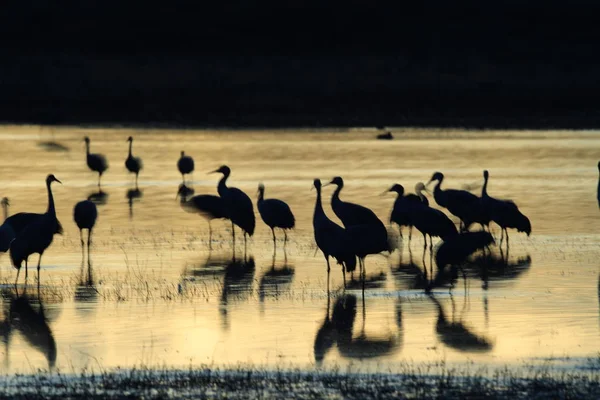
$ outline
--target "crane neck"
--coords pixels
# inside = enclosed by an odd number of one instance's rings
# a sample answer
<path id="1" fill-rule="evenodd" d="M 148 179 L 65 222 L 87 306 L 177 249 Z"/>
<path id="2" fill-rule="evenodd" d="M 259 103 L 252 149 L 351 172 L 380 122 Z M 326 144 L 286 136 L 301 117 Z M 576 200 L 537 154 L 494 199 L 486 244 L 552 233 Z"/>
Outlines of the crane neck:
<path id="1" fill-rule="evenodd" d="M 7 203 L 3 203 L 2 205 L 3 207 L 3 211 L 4 219 L 5 221 L 8 217 L 8 205 Z"/>
<path id="2" fill-rule="evenodd" d="M 321 193 L 321 189 L 320 187 L 316 187 L 317 195 L 315 205 L 314 215 L 314 219 L 316 219 L 317 215 L 323 215 L 324 211 L 322 205 Z"/>
<path id="3" fill-rule="evenodd" d="M 133 141 L 129 141 L 129 151 L 128 156 L 131 157 L 132 157 L 132 147 Z"/>
<path id="4" fill-rule="evenodd" d="M 343 188 L 343 185 L 338 185 L 334 192 L 332 196 L 332 201 L 331 199 L 332 204 L 341 202 L 340 197 L 339 198 L 340 193 Z"/>
<path id="5" fill-rule="evenodd" d="M 264 189 L 259 189 L 258 196 L 258 202 L 262 202 L 264 199 Z"/>
<path id="6" fill-rule="evenodd" d="M 484 184 L 482 188 L 482 197 L 488 197 L 487 189 L 488 179 L 489 178 L 486 174 L 486 176 L 484 176 Z"/>
<path id="7" fill-rule="evenodd" d="M 90 154 L 90 143 L 88 142 L 86 142 L 86 155 L 89 156 Z"/>
<path id="8" fill-rule="evenodd" d="M 227 187 L 226 182 L 229 176 L 229 174 L 224 174 L 222 178 L 220 180 L 218 184 L 218 192 L 221 197 L 223 197 L 226 192 L 228 188 Z"/>
<path id="9" fill-rule="evenodd" d="M 56 215 L 55 210 L 55 206 L 52 192 L 51 187 L 51 182 L 47 182 L 48 200 L 48 205 L 47 214 L 50 214 L 54 216 Z"/>

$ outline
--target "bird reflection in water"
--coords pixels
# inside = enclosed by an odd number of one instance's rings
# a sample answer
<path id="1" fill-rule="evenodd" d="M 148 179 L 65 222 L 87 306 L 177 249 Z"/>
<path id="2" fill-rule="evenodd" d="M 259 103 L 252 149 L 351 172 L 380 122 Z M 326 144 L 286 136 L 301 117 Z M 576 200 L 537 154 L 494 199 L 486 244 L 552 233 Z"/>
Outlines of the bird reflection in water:
<path id="1" fill-rule="evenodd" d="M 505 255 L 501 250 L 498 254 L 492 252 L 481 254 L 465 263 L 463 267 L 467 272 L 467 274 L 479 277 L 482 281 L 482 288 L 486 291 L 489 287 L 490 282 L 506 282 L 517 279 L 531 267 L 532 260 L 530 254 L 516 258 L 508 259 L 508 251 Z"/>
<path id="2" fill-rule="evenodd" d="M 37 298 L 33 298 L 24 293 L 20 295 L 11 293 L 8 296 L 10 304 L 8 313 L 9 317 L 9 325 L 6 324 L 6 320 L 2 323 L 3 339 L 7 347 L 6 350 L 5 363 L 8 364 L 8 349 L 11 332 L 18 332 L 30 346 L 43 353 L 48 363 L 49 370 L 52 370 L 56 364 L 57 352 L 56 343 L 51 329 L 48 323 L 49 319 L 44 308 L 39 292 L 39 287 Z"/>
<path id="3" fill-rule="evenodd" d="M 85 259 L 82 252 L 81 267 L 79 281 L 76 287 L 75 292 L 75 296 L 74 298 L 76 302 L 97 302 L 98 292 L 93 274 L 93 270 L 91 262 L 91 257 L 88 251 L 87 264 L 87 268 L 85 268 Z"/>
<path id="4" fill-rule="evenodd" d="M 352 294 L 343 294 L 336 299 L 331 316 L 329 316 L 330 302 L 330 296 L 327 297 L 327 308 L 325 318 L 316 335 L 314 346 L 314 355 L 316 363 L 320 365 L 327 354 L 336 343 L 341 357 L 355 359 L 376 358 L 391 355 L 399 349 L 403 340 L 403 331 L 401 305 L 401 301 L 397 301 L 396 316 L 397 332 L 391 332 L 386 334 L 366 335 L 366 312 L 364 295 L 362 299 L 362 326 L 358 335 L 354 336 L 353 331 L 357 310 L 357 297 Z"/>
<path id="5" fill-rule="evenodd" d="M 463 352 L 486 352 L 491 350 L 493 346 L 492 341 L 486 337 L 475 333 L 462 322 L 462 316 L 457 320 L 455 320 L 455 302 L 451 295 L 452 309 L 452 318 L 449 320 L 439 300 L 435 298 L 433 294 L 429 294 L 429 297 L 436 306 L 438 313 L 438 317 L 436 323 L 436 331 L 438 338 L 448 347 Z M 467 301 L 467 297 L 465 297 L 465 304 L 463 308 L 463 313 Z"/>
<path id="6" fill-rule="evenodd" d="M 185 267 L 183 274 L 183 279 L 180 285 L 180 291 L 188 290 L 188 285 L 202 284 L 207 287 L 206 283 L 217 282 L 221 287 L 221 293 L 219 307 L 220 314 L 222 318 L 222 324 L 223 330 L 229 330 L 229 307 L 231 303 L 245 301 L 250 297 L 253 289 L 255 266 L 254 258 L 239 259 L 235 257 L 235 253 L 229 256 L 213 256 L 211 251 L 203 265 L 189 265 Z"/>
<path id="7" fill-rule="evenodd" d="M 127 190 L 126 195 L 127 200 L 128 198 L 129 212 L 129 218 L 132 219 L 133 217 L 133 205 L 135 200 L 140 200 L 143 196 L 143 191 L 141 190 L 136 186 L 135 188 L 131 188 Z"/>
<path id="8" fill-rule="evenodd" d="M 97 205 L 106 205 L 109 196 L 108 193 L 99 188 L 98 191 L 91 192 L 88 196 L 87 199 L 91 201 Z"/>
<path id="9" fill-rule="evenodd" d="M 266 297 L 269 296 L 277 298 L 283 293 L 288 290 L 293 279 L 295 271 L 293 266 L 288 261 L 286 252 L 284 250 L 284 260 L 281 266 L 276 267 L 276 253 L 274 250 L 273 254 L 271 266 L 268 270 L 262 277 L 259 284 L 259 299 L 261 306 L 261 311 L 264 311 L 264 302 Z"/>

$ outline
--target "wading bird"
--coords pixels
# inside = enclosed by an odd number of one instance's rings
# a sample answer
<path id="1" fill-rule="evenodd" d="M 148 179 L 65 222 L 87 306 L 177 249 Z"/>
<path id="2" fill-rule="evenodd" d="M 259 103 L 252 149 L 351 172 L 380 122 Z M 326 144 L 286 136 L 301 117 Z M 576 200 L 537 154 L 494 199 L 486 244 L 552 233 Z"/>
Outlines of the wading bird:
<path id="1" fill-rule="evenodd" d="M 489 172 L 485 169 L 483 173 L 484 179 L 484 184 L 482 189 L 481 202 L 482 206 L 490 217 L 492 221 L 499 225 L 502 230 L 500 244 L 502 244 L 503 237 L 506 236 L 507 247 L 509 245 L 508 228 L 515 228 L 519 232 L 525 232 L 528 237 L 531 233 L 531 224 L 529 219 L 523 214 L 520 211 L 515 203 L 509 200 L 500 200 L 489 196 L 487 192 L 487 187 L 489 176 Z"/>
<path id="2" fill-rule="evenodd" d="M 346 272 L 352 272 L 356 266 L 356 257 L 354 253 L 347 244 L 347 237 L 345 229 L 329 219 L 325 213 L 322 206 L 321 189 L 321 181 L 315 178 L 313 185 L 317 192 L 313 220 L 314 237 L 318 248 L 322 251 L 327 263 L 327 283 L 329 289 L 329 281 L 330 267 L 329 256 L 334 257 L 337 261 L 341 265 L 345 284 L 345 276 Z"/>
<path id="3" fill-rule="evenodd" d="M 337 187 L 332 197 L 331 204 L 334 212 L 342 222 L 348 233 L 349 243 L 355 254 L 359 259 L 361 278 L 364 279 L 365 273 L 365 266 L 364 261 L 367 255 L 372 254 L 377 254 L 384 251 L 390 251 L 391 247 L 388 241 L 387 231 L 382 221 L 377 217 L 373 211 L 365 207 L 352 203 L 340 200 L 339 195 L 344 185 L 343 179 L 339 176 L 333 178 L 330 184 L 335 184 Z"/>
<path id="4" fill-rule="evenodd" d="M 9 250 L 12 240 L 28 225 L 38 218 L 42 217 L 45 214 L 23 212 L 15 214 L 9 217 L 8 217 L 8 207 L 10 204 L 9 199 L 5 197 L 2 201 L 2 205 L 4 210 L 5 221 L 0 227 L 0 252 L 5 252 Z M 64 233 L 63 232 L 62 226 L 58 220 L 57 228 L 55 233 L 60 234 Z"/>
<path id="5" fill-rule="evenodd" d="M 411 217 L 415 202 L 420 205 L 421 201 L 419 197 L 413 194 L 404 195 L 404 187 L 399 184 L 395 184 L 386 192 L 393 192 L 397 193 L 397 197 L 394 203 L 390 217 L 390 223 L 396 223 L 399 228 L 400 236 L 402 239 L 402 227 L 405 226 L 409 228 L 409 245 L 412 238 L 412 231 L 413 225 Z"/>
<path id="6" fill-rule="evenodd" d="M 130 135 L 127 140 L 129 143 L 129 149 L 128 156 L 125 162 L 125 165 L 129 172 L 134 173 L 136 178 L 135 184 L 137 189 L 138 183 L 138 178 L 140 170 L 143 169 L 143 165 L 142 161 L 140 157 L 134 157 L 132 154 L 132 149 L 133 139 Z"/>
<path id="7" fill-rule="evenodd" d="M 84 140 L 86 144 L 86 159 L 88 167 L 93 171 L 98 172 L 99 175 L 98 180 L 98 188 L 101 184 L 101 178 L 103 174 L 108 168 L 108 163 L 104 155 L 97 153 L 90 153 L 90 139 L 87 137 L 85 137 Z"/>
<path id="8" fill-rule="evenodd" d="M 435 172 L 432 176 L 427 185 L 434 181 L 437 181 L 434 191 L 434 198 L 438 205 L 446 208 L 454 215 L 460 219 L 461 223 L 461 231 L 467 231 L 470 225 L 474 223 L 479 223 L 483 226 L 489 225 L 489 216 L 485 215 L 482 209 L 479 197 L 465 190 L 450 189 L 444 190 L 441 187 L 445 176 L 440 172 Z"/>
<path id="9" fill-rule="evenodd" d="M 39 274 L 42 255 L 52 242 L 54 234 L 59 230 L 59 224 L 56 215 L 54 201 L 51 188 L 52 182 L 62 183 L 53 175 L 51 174 L 46 177 L 46 184 L 48 195 L 48 207 L 46 212 L 26 226 L 16 237 L 12 242 L 10 246 L 10 256 L 14 267 L 18 269 L 16 283 L 17 282 L 22 262 L 25 261 L 26 273 L 26 280 L 28 275 L 27 266 L 27 262 L 28 258 L 31 254 L 38 253 L 39 257 L 37 268 L 38 272 L 38 286 L 39 284 Z"/>
<path id="10" fill-rule="evenodd" d="M 87 250 L 89 259 L 90 253 L 90 245 L 92 233 L 97 217 L 97 207 L 91 200 L 84 200 L 79 202 L 75 205 L 73 214 L 74 220 L 80 231 L 80 235 L 82 251 L 82 256 L 83 258 L 84 248 L 83 229 L 88 229 Z"/>
<path id="11" fill-rule="evenodd" d="M 190 156 L 186 156 L 184 151 L 181 151 L 181 155 L 179 161 L 178 159 L 177 165 L 178 169 L 182 176 L 182 180 L 184 185 L 185 185 L 185 174 L 191 174 L 194 170 L 194 161 L 192 157 Z"/>
<path id="12" fill-rule="evenodd" d="M 217 187 L 219 195 L 223 200 L 227 214 L 232 223 L 232 229 L 233 243 L 235 247 L 235 232 L 234 225 L 240 227 L 244 233 L 244 244 L 246 248 L 246 235 L 252 236 L 255 228 L 255 218 L 253 206 L 251 199 L 245 193 L 239 189 L 234 187 L 227 187 L 226 182 L 232 172 L 228 166 L 224 165 L 211 173 L 220 173 L 224 175 L 220 180 Z"/>
<path id="13" fill-rule="evenodd" d="M 180 205 L 184 211 L 198 214 L 206 219 L 209 225 L 209 248 L 212 248 L 212 231 L 211 220 L 216 219 L 229 218 L 222 198 L 218 196 L 206 194 L 198 195 L 188 198 L 189 188 L 182 184 L 180 186 L 177 194 L 180 198 Z"/>
<path id="14" fill-rule="evenodd" d="M 264 199 L 264 186 L 261 182 L 258 187 L 258 196 L 257 207 L 261 217 L 265 224 L 271 229 L 273 238 L 274 251 L 276 247 L 276 238 L 274 228 L 281 228 L 284 232 L 284 248 L 287 241 L 287 229 L 293 229 L 295 225 L 295 218 L 288 204 L 281 200 L 277 199 Z"/>

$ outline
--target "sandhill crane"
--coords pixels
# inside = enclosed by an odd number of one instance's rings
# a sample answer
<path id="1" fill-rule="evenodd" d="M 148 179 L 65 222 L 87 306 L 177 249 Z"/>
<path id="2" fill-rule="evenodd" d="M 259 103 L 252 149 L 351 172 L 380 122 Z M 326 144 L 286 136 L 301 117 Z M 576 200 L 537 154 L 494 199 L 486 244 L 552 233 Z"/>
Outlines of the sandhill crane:
<path id="1" fill-rule="evenodd" d="M 85 137 L 84 140 L 86 144 L 86 161 L 89 168 L 93 171 L 98 172 L 99 175 L 98 180 L 98 187 L 100 187 L 101 178 L 103 174 L 108 168 L 108 163 L 104 155 L 97 153 L 90 153 L 90 139 L 87 137 Z"/>
<path id="2" fill-rule="evenodd" d="M 362 206 L 340 200 L 339 195 L 344 185 L 343 179 L 339 176 L 333 178 L 330 184 L 335 184 L 337 187 L 332 197 L 331 203 L 333 211 L 343 223 L 349 235 L 348 238 L 355 254 L 359 258 L 359 262 L 361 273 L 361 278 L 364 279 L 365 273 L 365 268 L 364 261 L 367 255 L 372 254 L 377 254 L 384 251 L 390 251 L 390 246 L 388 239 L 387 231 L 384 224 L 375 214 L 372 210 Z"/>
<path id="3" fill-rule="evenodd" d="M 4 210 L 5 221 L 0 227 L 0 252 L 5 252 L 9 250 L 12 240 L 28 225 L 37 219 L 43 216 L 45 214 L 21 212 L 8 217 L 8 207 L 10 204 L 9 199 L 5 197 L 2 201 L 2 205 Z M 63 229 L 59 220 L 58 222 L 55 234 L 63 234 Z"/>
<path id="4" fill-rule="evenodd" d="M 437 181 L 434 191 L 434 198 L 439 206 L 447 208 L 450 212 L 461 220 L 461 231 L 466 231 L 472 223 L 479 223 L 483 226 L 489 224 L 489 217 L 483 211 L 481 206 L 479 197 L 465 190 L 450 189 L 444 190 L 441 187 L 445 176 L 440 172 L 435 172 L 432 176 L 427 185 L 434 181 Z"/>
<path id="5" fill-rule="evenodd" d="M 394 222 L 398 225 L 401 238 L 402 236 L 402 227 L 404 226 L 409 227 L 409 244 L 412 238 L 412 230 L 413 224 L 411 219 L 413 206 L 414 206 L 415 202 L 421 203 L 420 197 L 413 194 L 404 195 L 404 187 L 399 184 L 395 184 L 386 192 L 393 192 L 397 193 L 397 197 L 394 203 L 390 217 L 390 223 Z"/>
<path id="6" fill-rule="evenodd" d="M 257 207 L 264 223 L 271 229 L 273 238 L 274 251 L 276 247 L 276 240 L 274 228 L 281 228 L 284 232 L 284 248 L 287 241 L 286 229 L 293 229 L 295 225 L 295 218 L 288 204 L 281 200 L 277 199 L 264 199 L 264 186 L 261 182 L 258 187 L 258 196 Z"/>
<path id="7" fill-rule="evenodd" d="M 185 151 L 181 151 L 181 155 L 177 163 L 177 165 L 178 169 L 182 176 L 182 180 L 184 185 L 185 185 L 185 174 L 191 174 L 194 170 L 194 161 L 192 157 L 190 156 L 185 155 Z"/>
<path id="8" fill-rule="evenodd" d="M 531 233 L 531 224 L 529 219 L 523 214 L 520 211 L 515 203 L 509 200 L 500 200 L 489 196 L 487 192 L 487 187 L 489 176 L 489 172 L 485 169 L 483 173 L 484 179 L 484 184 L 482 190 L 481 202 L 482 206 L 489 215 L 492 221 L 499 225 L 502 230 L 500 244 L 502 244 L 503 237 L 506 236 L 507 247 L 509 245 L 508 228 L 515 228 L 519 232 L 525 232 L 528 237 Z"/>
<path id="9" fill-rule="evenodd" d="M 341 266 L 345 283 L 345 275 L 346 271 L 350 272 L 354 270 L 356 266 L 356 257 L 354 253 L 346 244 L 347 237 L 344 229 L 328 218 L 323 209 L 321 195 L 321 181 L 318 179 L 314 179 L 313 185 L 317 192 L 313 220 L 314 237 L 318 248 L 322 251 L 327 263 L 328 287 L 329 289 L 329 277 L 330 269 L 329 256 L 334 257 Z"/>
<path id="10" fill-rule="evenodd" d="M 90 245 L 93 228 L 94 228 L 98 214 L 96 205 L 92 201 L 88 200 L 84 200 L 79 202 L 75 205 L 73 214 L 74 220 L 80 231 L 80 235 L 82 250 L 82 256 L 84 252 L 83 230 L 86 229 L 88 230 L 88 238 L 87 242 L 88 258 L 89 260 L 90 250 Z"/>
<path id="11" fill-rule="evenodd" d="M 52 173 L 46 177 L 46 184 L 48 195 L 48 207 L 46 212 L 26 226 L 16 237 L 12 242 L 10 246 L 10 256 L 14 267 L 18 269 L 16 283 L 17 282 L 22 262 L 25 261 L 26 273 L 27 280 L 27 259 L 31 254 L 38 253 L 39 257 L 37 268 L 38 272 L 38 285 L 41 260 L 43 254 L 52 242 L 54 235 L 59 228 L 51 187 L 52 182 L 56 182 L 61 183 Z"/>
<path id="12" fill-rule="evenodd" d="M 244 233 L 244 243 L 246 247 L 246 235 L 252 236 L 255 228 L 255 218 L 253 206 L 251 199 L 245 193 L 239 189 L 234 187 L 227 187 L 226 182 L 232 172 L 228 166 L 224 165 L 211 173 L 221 173 L 223 175 L 218 184 L 218 192 L 224 203 L 227 214 L 232 223 L 232 230 L 233 242 L 235 246 L 235 233 L 234 224 L 242 229 Z"/>
<path id="13" fill-rule="evenodd" d="M 182 184 L 180 186 L 177 194 L 180 198 L 180 205 L 184 211 L 198 214 L 206 219 L 209 225 L 209 248 L 212 248 L 212 231 L 211 220 L 216 219 L 228 218 L 227 211 L 223 199 L 218 196 L 206 194 L 190 197 L 187 195 L 189 188 Z"/>
<path id="14" fill-rule="evenodd" d="M 143 169 L 143 165 L 142 161 L 140 157 L 134 157 L 132 154 L 132 147 L 133 139 L 130 135 L 127 140 L 129 143 L 129 149 L 128 156 L 125 162 L 125 165 L 128 171 L 135 174 L 135 183 L 137 189 L 138 183 L 138 178 L 140 170 Z"/>

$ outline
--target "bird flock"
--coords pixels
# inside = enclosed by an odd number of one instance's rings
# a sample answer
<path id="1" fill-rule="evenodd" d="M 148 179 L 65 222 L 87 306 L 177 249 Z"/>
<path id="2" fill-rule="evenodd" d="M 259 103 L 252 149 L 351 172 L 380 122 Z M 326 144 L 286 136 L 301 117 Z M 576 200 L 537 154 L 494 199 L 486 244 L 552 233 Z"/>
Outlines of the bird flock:
<path id="1" fill-rule="evenodd" d="M 435 253 L 438 269 L 459 262 L 476 250 L 488 248 L 495 243 L 489 226 L 493 222 L 501 228 L 500 247 L 504 241 L 509 245 L 508 228 L 531 235 L 531 223 L 513 201 L 493 198 L 487 192 L 490 175 L 487 170 L 482 172 L 484 181 L 480 197 L 466 190 L 443 189 L 444 174 L 436 171 L 425 185 L 421 181 L 415 185 L 415 193 L 405 193 L 403 185 L 395 184 L 383 193 L 396 193 L 388 223 L 398 225 L 400 241 L 394 240 L 389 227 L 369 208 L 343 200 L 340 196 L 344 186 L 344 179 L 338 175 L 323 185 L 320 179 L 313 180 L 316 197 L 313 218 L 314 239 L 326 262 L 329 286 L 330 257 L 341 267 L 345 285 L 347 273 L 353 273 L 358 263 L 360 277 L 364 282 L 366 257 L 373 254 L 391 253 L 402 244 L 404 226 L 408 229 L 408 246 L 411 244 L 413 227 L 423 235 L 423 255 L 428 247 L 433 254 L 433 238 L 440 238 L 442 242 Z M 217 187 L 218 195 L 202 194 L 194 196 L 194 190 L 186 185 L 185 176 L 194 173 L 194 159 L 182 151 L 176 165 L 182 179 L 177 195 L 183 210 L 205 217 L 209 225 L 209 247 L 212 246 L 212 219 L 225 219 L 231 222 L 232 241 L 235 249 L 236 227 L 242 231 L 245 250 L 247 245 L 247 238 L 253 236 L 256 224 L 253 200 L 241 190 L 227 184 L 232 172 L 226 164 L 211 172 L 221 175 Z M 25 264 L 25 276 L 27 280 L 29 256 L 38 254 L 38 285 L 42 256 L 53 240 L 54 234 L 62 234 L 63 227 L 57 218 L 51 183 L 62 183 L 51 173 L 46 179 L 48 205 L 45 213 L 20 213 L 8 216 L 9 199 L 4 198 L 1 203 L 4 213 L 4 222 L 0 227 L 0 252 L 9 252 L 12 264 L 17 270 L 17 284 L 21 266 Z M 265 185 L 259 182 L 256 205 L 261 219 L 271 230 L 274 250 L 276 249 L 276 228 L 284 231 L 284 247 L 288 242 L 287 230 L 295 228 L 296 220 L 290 206 L 281 199 L 265 198 Z M 89 256 L 92 234 L 98 215 L 96 205 L 90 198 L 76 203 L 73 210 L 73 218 L 80 232 L 82 256 L 86 248 Z M 104 155 L 90 152 L 90 139 L 85 136 L 86 162 L 90 170 L 98 173 L 98 188 L 101 189 L 101 180 L 109 165 Z M 143 169 L 142 159 L 133 155 L 133 137 L 127 138 L 128 150 L 125 166 L 130 173 L 135 174 L 135 186 L 137 191 L 139 174 Z M 329 185 L 335 186 L 331 199 L 331 208 L 344 226 L 339 225 L 328 217 L 323 208 L 322 188 Z M 459 220 L 459 227 L 442 211 L 432 207 L 424 192 L 432 193 L 428 186 L 434 185 L 432 192 L 435 202 Z M 481 231 L 471 231 L 473 225 L 481 225 Z M 88 230 L 87 245 L 84 239 L 84 230 Z M 598 200 L 600 205 L 600 182 Z"/>

